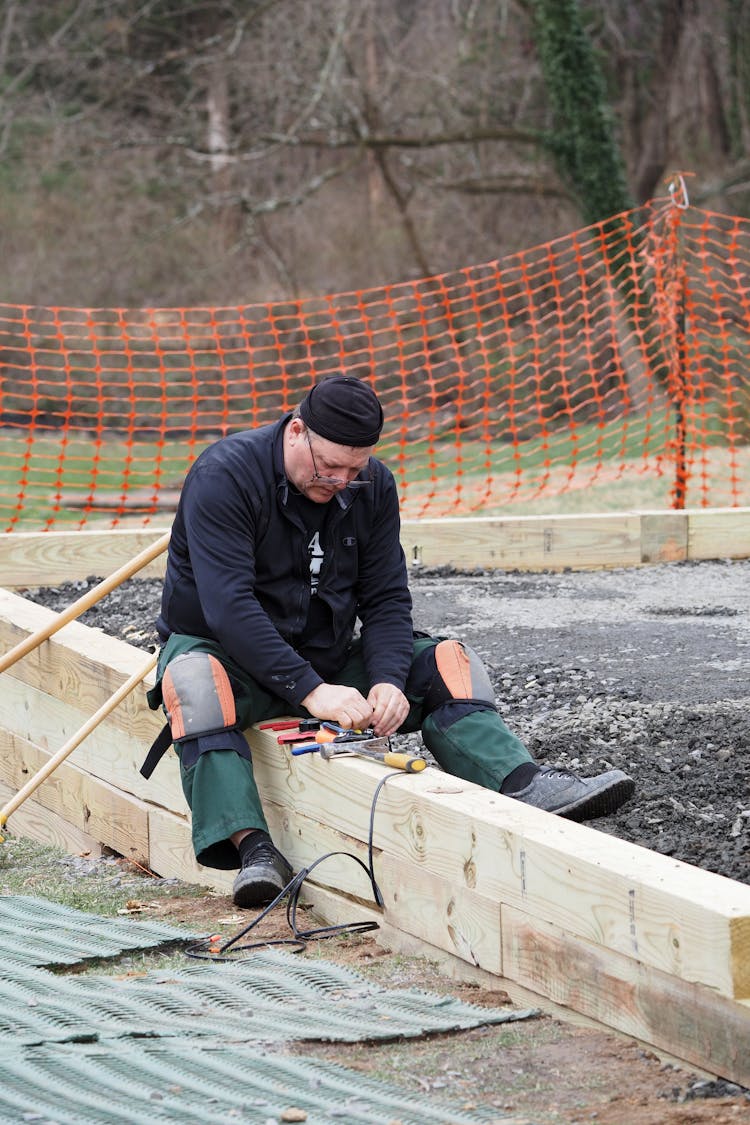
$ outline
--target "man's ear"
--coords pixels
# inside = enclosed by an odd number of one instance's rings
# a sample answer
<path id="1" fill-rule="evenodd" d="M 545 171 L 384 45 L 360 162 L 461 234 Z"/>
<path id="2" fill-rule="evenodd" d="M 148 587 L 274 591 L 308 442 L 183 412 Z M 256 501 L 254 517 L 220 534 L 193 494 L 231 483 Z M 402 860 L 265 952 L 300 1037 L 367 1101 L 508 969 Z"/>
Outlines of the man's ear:
<path id="1" fill-rule="evenodd" d="M 290 420 L 287 432 L 292 441 L 292 444 L 296 444 L 306 434 L 306 427 L 303 421 L 297 417 Z"/>

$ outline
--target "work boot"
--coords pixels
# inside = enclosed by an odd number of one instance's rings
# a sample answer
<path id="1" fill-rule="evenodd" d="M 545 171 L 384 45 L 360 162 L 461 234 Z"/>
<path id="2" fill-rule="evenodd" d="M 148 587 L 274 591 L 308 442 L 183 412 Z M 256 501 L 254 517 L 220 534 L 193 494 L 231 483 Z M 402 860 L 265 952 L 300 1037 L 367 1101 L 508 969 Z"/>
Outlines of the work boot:
<path id="1" fill-rule="evenodd" d="M 258 839 L 245 851 L 242 866 L 234 881 L 233 888 L 233 901 L 236 906 L 243 908 L 252 908 L 270 903 L 286 887 L 293 875 L 292 868 L 286 859 L 275 847 L 266 833 L 257 832 Z"/>
<path id="2" fill-rule="evenodd" d="M 582 778 L 564 769 L 542 766 L 527 785 L 519 790 L 504 794 L 529 805 L 577 821 L 590 819 L 610 814 L 617 810 L 634 792 L 635 782 L 621 770 L 614 769 L 590 778 Z"/>

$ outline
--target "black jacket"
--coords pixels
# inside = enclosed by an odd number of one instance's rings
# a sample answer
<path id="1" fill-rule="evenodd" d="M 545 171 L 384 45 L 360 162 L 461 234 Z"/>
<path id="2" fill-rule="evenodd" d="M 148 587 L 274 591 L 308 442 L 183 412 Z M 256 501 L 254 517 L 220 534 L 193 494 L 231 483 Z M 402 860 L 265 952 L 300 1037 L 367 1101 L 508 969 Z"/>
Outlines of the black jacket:
<path id="1" fill-rule="evenodd" d="M 326 552 L 317 595 L 330 609 L 323 617 L 325 634 L 303 639 L 311 597 L 308 534 L 291 503 L 283 463 L 283 433 L 291 414 L 276 424 L 222 438 L 202 452 L 186 476 L 172 530 L 158 628 L 163 641 L 173 632 L 206 637 L 217 641 L 230 657 L 268 690 L 296 705 L 322 681 L 333 682 L 346 660 L 359 617 L 365 662 L 371 686 L 382 681 L 404 687 L 412 657 L 411 599 L 400 537 L 398 498 L 393 474 L 374 457 L 360 477 L 372 480 L 370 487 L 344 490 L 329 501 L 325 534 Z"/>

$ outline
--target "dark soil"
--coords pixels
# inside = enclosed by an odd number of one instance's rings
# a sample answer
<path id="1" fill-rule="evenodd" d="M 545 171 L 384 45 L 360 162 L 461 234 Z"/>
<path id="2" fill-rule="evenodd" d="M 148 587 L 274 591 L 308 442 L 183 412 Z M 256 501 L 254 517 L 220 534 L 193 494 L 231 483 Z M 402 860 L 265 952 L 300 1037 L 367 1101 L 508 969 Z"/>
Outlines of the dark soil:
<path id="1" fill-rule="evenodd" d="M 529 574 L 497 572 L 413 571 L 411 581 L 417 628 L 462 639 L 478 650 L 488 666 L 501 714 L 539 760 L 571 767 L 585 776 L 618 766 L 636 778 L 636 795 L 614 815 L 595 822 L 598 829 L 737 881 L 750 882 L 750 561 L 663 565 L 624 570 Z M 154 623 L 161 589 L 159 581 L 133 579 L 116 590 L 80 619 L 141 648 L 155 645 Z M 57 611 L 66 607 L 98 579 L 29 591 L 27 596 Z"/>

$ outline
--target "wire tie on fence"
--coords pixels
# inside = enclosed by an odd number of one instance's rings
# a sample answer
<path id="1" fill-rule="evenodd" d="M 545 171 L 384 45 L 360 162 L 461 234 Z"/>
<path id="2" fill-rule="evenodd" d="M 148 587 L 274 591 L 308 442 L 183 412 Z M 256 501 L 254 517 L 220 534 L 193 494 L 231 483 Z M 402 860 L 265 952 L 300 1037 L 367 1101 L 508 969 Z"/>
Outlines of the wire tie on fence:
<path id="1" fill-rule="evenodd" d="M 669 192 L 673 205 L 680 209 L 687 209 L 690 203 L 686 185 L 682 173 L 675 175 L 670 182 L 669 187 Z"/>

